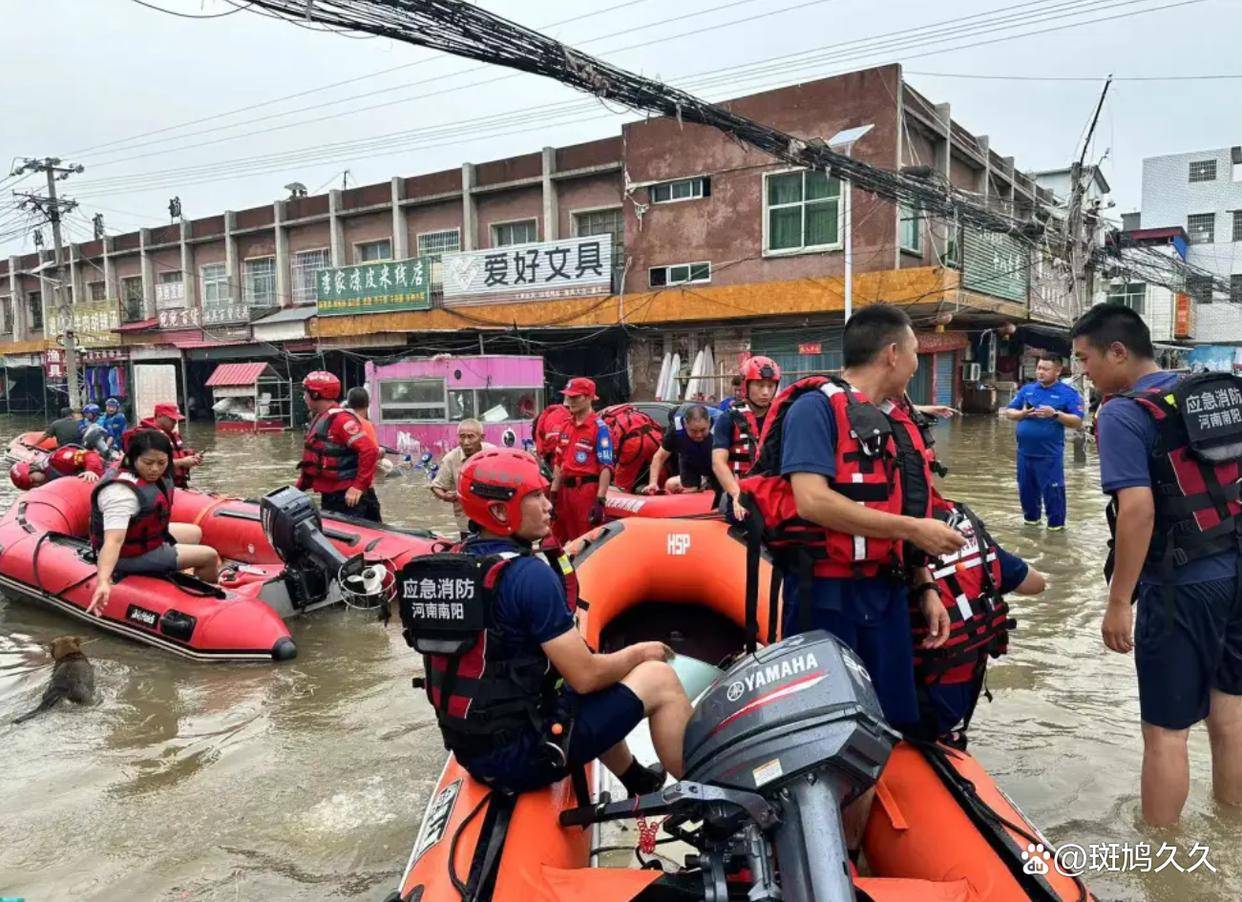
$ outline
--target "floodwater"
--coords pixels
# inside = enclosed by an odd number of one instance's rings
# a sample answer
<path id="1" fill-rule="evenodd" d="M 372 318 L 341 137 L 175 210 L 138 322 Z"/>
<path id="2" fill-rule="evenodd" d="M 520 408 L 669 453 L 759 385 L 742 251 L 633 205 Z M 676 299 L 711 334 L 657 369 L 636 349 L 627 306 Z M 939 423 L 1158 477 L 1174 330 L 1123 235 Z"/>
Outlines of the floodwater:
<path id="1" fill-rule="evenodd" d="M 394 888 L 415 838 L 422 810 L 445 756 L 427 703 L 408 683 L 416 664 L 397 631 L 354 611 L 324 611 L 290 625 L 300 654 L 290 665 L 198 665 L 88 629 L 22 602 L 0 601 L 0 839 L 0 897 L 95 900 L 378 899 Z M 1102 851 L 1148 843 L 1151 863 L 1100 860 L 1084 875 L 1099 898 L 1133 900 L 1231 900 L 1242 898 L 1242 816 L 1219 809 L 1211 799 L 1207 738 L 1201 727 L 1191 735 L 1192 793 L 1180 828 L 1156 832 L 1142 826 L 1137 796 L 1141 750 L 1133 661 L 1104 649 L 1098 627 L 1106 598 L 1100 573 L 1107 538 L 1093 449 L 1086 464 L 1066 463 L 1071 529 L 1058 535 L 1023 526 L 1015 494 L 1012 426 L 987 417 L 973 417 L 938 429 L 938 452 L 952 467 L 945 494 L 970 502 L 1000 542 L 1049 576 L 1050 590 L 1038 599 L 1011 599 L 1021 624 L 1008 655 L 989 670 L 993 704 L 982 704 L 972 729 L 972 749 L 1011 797 L 1053 842 Z M 208 464 L 194 472 L 196 486 L 254 497 L 291 479 L 300 441 L 296 435 L 218 436 L 205 427 L 189 427 L 190 444 L 209 451 Z M 8 721 L 36 703 L 49 673 L 40 644 L 69 631 L 85 636 L 102 698 L 93 709 L 65 706 L 18 727 Z M 397 524 L 452 530 L 451 511 L 428 493 L 421 473 L 389 480 L 378 488 L 386 516 Z M 29 421 L 0 417 L 0 436 L 34 427 Z M 1207 847 L 1207 863 L 1182 873 L 1201 857 L 1194 845 Z M 7 507 L 14 494 L 5 479 L 0 504 Z"/>

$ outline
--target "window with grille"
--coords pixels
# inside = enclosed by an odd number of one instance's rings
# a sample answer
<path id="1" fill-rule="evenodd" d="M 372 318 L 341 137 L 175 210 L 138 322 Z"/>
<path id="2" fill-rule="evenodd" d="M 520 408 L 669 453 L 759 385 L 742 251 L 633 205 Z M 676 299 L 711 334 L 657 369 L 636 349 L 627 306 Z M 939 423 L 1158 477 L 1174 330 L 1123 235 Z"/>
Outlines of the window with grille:
<path id="1" fill-rule="evenodd" d="M 276 295 L 276 273 L 274 257 L 264 257 L 244 261 L 243 286 L 244 292 L 243 296 L 246 305 L 252 308 L 262 308 L 278 306 Z"/>
<path id="2" fill-rule="evenodd" d="M 212 304 L 223 304 L 229 302 L 231 296 L 226 263 L 204 264 L 200 269 L 202 288 L 202 301 L 203 305 Z"/>
<path id="3" fill-rule="evenodd" d="M 439 288 L 442 284 L 442 270 L 441 259 L 444 254 L 459 252 L 461 248 L 460 229 L 442 231 L 419 234 L 416 239 L 417 250 L 418 256 L 425 256 L 431 258 L 430 275 L 430 283 L 433 288 Z"/>
<path id="4" fill-rule="evenodd" d="M 42 298 L 41 291 L 28 292 L 27 299 L 29 314 L 30 331 L 39 331 L 43 329 L 43 319 Z"/>
<path id="5" fill-rule="evenodd" d="M 1242 242 L 1242 210 L 1235 210 L 1232 214 L 1232 242 Z"/>
<path id="6" fill-rule="evenodd" d="M 0 322 L 0 332 L 8 333 L 13 330 L 13 316 L 11 300 L 8 296 L 0 298 L 0 318 L 2 318 L 2 322 Z"/>
<path id="7" fill-rule="evenodd" d="M 765 174 L 765 203 L 766 231 L 765 252 L 792 252 L 830 249 L 840 247 L 841 213 L 841 182 L 820 171 Z"/>
<path id="8" fill-rule="evenodd" d="M 1145 313 L 1146 283 L 1136 282 L 1130 283 L 1114 284 L 1110 289 L 1107 299 L 1109 303 L 1120 303 L 1131 308 L 1141 316 Z"/>
<path id="9" fill-rule="evenodd" d="M 1186 280 L 1186 293 L 1196 302 L 1202 304 L 1208 304 L 1212 302 L 1214 285 L 1212 275 L 1187 275 Z"/>
<path id="10" fill-rule="evenodd" d="M 387 239 L 355 244 L 355 263 L 392 260 L 392 242 Z"/>
<path id="11" fill-rule="evenodd" d="M 1242 274 L 1232 274 L 1230 282 L 1230 303 L 1242 303 Z"/>
<path id="12" fill-rule="evenodd" d="M 514 222 L 493 224 L 491 227 L 492 241 L 492 247 L 501 247 L 532 243 L 537 242 L 537 223 L 535 219 Z"/>
<path id="13" fill-rule="evenodd" d="M 1205 213 L 1203 214 L 1192 214 L 1187 217 L 1187 231 L 1190 244 L 1214 243 L 1215 219 L 1215 213 Z"/>
<path id="14" fill-rule="evenodd" d="M 649 269 L 649 283 L 651 287 L 663 287 L 681 284 L 710 282 L 711 274 L 711 262 L 692 263 L 655 267 Z"/>
<path id="15" fill-rule="evenodd" d="M 1198 182 L 1215 181 L 1217 174 L 1217 164 L 1216 160 L 1205 160 L 1203 161 L 1193 161 L 1189 163 L 1189 182 Z"/>
<path id="16" fill-rule="evenodd" d="M 106 299 L 106 283 L 101 280 L 89 282 L 87 286 L 89 299 L 93 301 L 102 300 Z"/>
<path id="17" fill-rule="evenodd" d="M 711 196 L 710 176 L 701 176 L 688 179 L 683 179 L 652 185 L 649 190 L 649 197 L 652 203 L 664 203 L 697 199 Z"/>
<path id="18" fill-rule="evenodd" d="M 315 303 L 317 298 L 317 274 L 331 265 L 329 249 L 320 249 L 295 253 L 291 264 L 292 286 L 292 299 L 294 306 Z"/>
<path id="19" fill-rule="evenodd" d="M 135 322 L 141 320 L 143 316 L 144 300 L 143 293 L 143 280 L 141 276 L 124 277 L 121 281 L 121 288 L 124 322 Z"/>
<path id="20" fill-rule="evenodd" d="M 903 205 L 899 208 L 901 213 L 900 228 L 900 249 L 921 255 L 922 249 L 921 245 L 922 231 L 921 214 L 919 210 Z"/>
<path id="21" fill-rule="evenodd" d="M 610 235 L 612 240 L 612 268 L 614 275 L 614 289 L 618 288 L 619 280 L 624 268 L 624 217 L 621 208 L 577 213 L 574 217 L 574 236 L 581 237 L 603 235 Z"/>

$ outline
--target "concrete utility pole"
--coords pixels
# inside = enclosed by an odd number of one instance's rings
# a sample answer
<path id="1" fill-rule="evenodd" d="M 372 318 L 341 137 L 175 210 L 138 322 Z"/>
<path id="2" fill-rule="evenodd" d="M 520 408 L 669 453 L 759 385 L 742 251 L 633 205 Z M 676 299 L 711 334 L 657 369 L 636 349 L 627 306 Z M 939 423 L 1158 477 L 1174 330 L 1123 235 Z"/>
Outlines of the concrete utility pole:
<path id="1" fill-rule="evenodd" d="M 57 276 L 54 285 L 55 305 L 60 321 L 65 360 L 69 406 L 77 406 L 80 402 L 77 358 L 74 340 L 72 304 L 66 292 L 67 276 L 61 228 L 61 212 L 74 209 L 77 205 L 75 201 L 57 199 L 56 182 L 72 174 L 84 172 L 84 166 L 62 166 L 61 159 L 49 157 L 41 159 L 26 158 L 11 174 L 16 175 L 30 171 L 46 172 L 48 193 L 44 196 L 23 192 L 13 192 L 24 200 L 19 203 L 23 209 L 29 206 L 39 210 L 46 216 L 52 227 Z"/>

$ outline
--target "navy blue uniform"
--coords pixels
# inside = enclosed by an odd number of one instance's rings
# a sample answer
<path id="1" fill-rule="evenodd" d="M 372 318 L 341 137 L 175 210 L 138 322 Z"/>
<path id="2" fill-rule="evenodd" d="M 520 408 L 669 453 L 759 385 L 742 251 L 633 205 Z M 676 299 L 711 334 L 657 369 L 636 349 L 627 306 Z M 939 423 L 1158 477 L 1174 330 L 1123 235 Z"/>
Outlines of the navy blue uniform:
<path id="1" fill-rule="evenodd" d="M 494 611 L 496 627 L 506 648 L 533 650 L 575 628 L 560 579 L 540 557 L 514 559 L 502 575 Z M 548 721 L 572 723 L 567 749 L 568 762 L 571 766 L 587 763 L 621 741 L 645 717 L 642 701 L 627 687 L 620 684 L 582 696 L 565 686 L 559 690 L 555 710 Z M 532 725 L 527 732 L 509 744 L 461 762 L 474 776 L 493 786 L 516 792 L 546 787 L 566 775 L 542 749 L 547 730 L 541 733 Z M 467 543 L 466 552 L 482 555 L 513 551 L 510 542 L 479 540 Z"/>
<path id="2" fill-rule="evenodd" d="M 913 657 L 906 585 L 883 578 L 845 580 L 814 578 L 811 587 L 814 626 L 829 631 L 859 654 L 871 677 L 886 719 L 893 724 L 911 724 L 919 720 L 913 672 Z M 822 394 L 811 391 L 792 403 L 783 425 L 781 474 L 814 473 L 828 477 L 835 476 L 835 423 Z M 784 635 L 791 635 L 799 631 L 797 576 L 786 577 Z"/>
<path id="3" fill-rule="evenodd" d="M 1171 618 L 1164 597 L 1164 584 L 1158 568 L 1146 565 L 1141 573 L 1134 633 L 1141 717 L 1144 722 L 1170 729 L 1185 729 L 1208 716 L 1211 689 L 1242 696 L 1242 606 L 1238 599 L 1238 552 L 1226 552 L 1190 562 L 1173 570 L 1172 581 L 1176 595 Z M 1153 419 L 1132 399 L 1114 397 L 1101 407 L 1095 427 L 1100 451 L 1101 487 L 1109 495 L 1129 487 L 1152 487 L 1149 461 L 1158 436 Z M 1134 390 L 1170 387 L 1180 378 L 1176 373 L 1158 372 L 1141 377 Z"/>
<path id="4" fill-rule="evenodd" d="M 1025 521 L 1036 524 L 1041 518 L 1041 502 L 1047 513 L 1049 527 L 1056 528 L 1064 526 L 1066 513 L 1063 466 L 1064 438 L 1065 427 L 1055 418 L 1029 417 L 1017 422 L 1017 476 L 1020 500 Z M 1031 382 L 1021 388 L 1008 405 L 1009 409 L 1037 408 L 1047 406 L 1057 411 L 1082 417 L 1083 408 L 1081 395 L 1071 386 L 1058 382 L 1046 387 L 1037 382 Z"/>

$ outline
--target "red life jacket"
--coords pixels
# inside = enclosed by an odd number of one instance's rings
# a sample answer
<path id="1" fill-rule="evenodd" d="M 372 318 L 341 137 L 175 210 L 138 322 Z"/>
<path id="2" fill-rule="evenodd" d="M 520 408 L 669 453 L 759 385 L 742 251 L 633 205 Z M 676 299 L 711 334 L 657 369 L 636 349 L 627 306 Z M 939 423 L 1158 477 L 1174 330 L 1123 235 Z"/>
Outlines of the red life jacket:
<path id="1" fill-rule="evenodd" d="M 958 684 L 970 682 L 980 677 L 989 656 L 998 657 L 1008 651 L 1008 631 L 1014 627 L 1008 606 L 1000 594 L 1001 566 L 996 544 L 975 514 L 965 504 L 938 501 L 932 515 L 952 526 L 968 540 L 967 545 L 952 554 L 928 559 L 927 564 L 950 619 L 949 637 L 943 645 L 933 650 L 919 647 L 927 635 L 926 623 L 916 598 L 911 600 L 910 610 L 914 645 L 915 675 L 926 684 Z"/>
<path id="2" fill-rule="evenodd" d="M 455 546 L 451 551 L 414 558 L 402 571 L 399 580 L 403 635 L 409 645 L 424 656 L 425 677 L 422 682 L 436 715 L 446 747 L 461 759 L 468 759 L 512 742 L 530 727 L 542 733 L 544 718 L 552 711 L 559 675 L 539 648 L 514 653 L 499 636 L 493 611 L 505 571 L 514 560 L 534 554 L 514 541 L 511 551 L 487 555 L 470 554 L 469 544 Z M 562 582 L 571 615 L 579 607 L 577 580 L 567 555 L 557 546 L 539 549 Z"/>
<path id="3" fill-rule="evenodd" d="M 173 489 L 166 478 L 154 483 L 145 481 L 128 470 L 114 469 L 108 471 L 95 486 L 91 496 L 90 539 L 92 547 L 96 553 L 102 548 L 104 540 L 103 517 L 96 500 L 101 490 L 113 484 L 122 485 L 134 492 L 139 504 L 139 512 L 130 519 L 120 553 L 120 557 L 135 557 L 156 549 L 170 540 L 168 528 L 171 517 Z"/>
<path id="4" fill-rule="evenodd" d="M 48 457 L 45 472 L 49 480 L 65 476 L 73 476 L 88 470 L 102 476 L 104 469 L 103 460 L 94 452 L 75 445 L 65 445 L 60 447 Z"/>
<path id="5" fill-rule="evenodd" d="M 750 494 L 763 526 L 763 542 L 784 570 L 795 564 L 802 570 L 809 559 L 812 575 L 823 578 L 867 578 L 898 569 L 902 563 L 901 544 L 895 540 L 856 536 L 828 530 L 798 516 L 790 480 L 780 475 L 782 431 L 790 406 L 807 392 L 822 392 L 836 426 L 835 475 L 828 480 L 833 490 L 869 508 L 891 514 L 924 517 L 930 514 L 932 480 L 920 431 L 901 409 L 890 404 L 878 408 L 838 377 L 810 376 L 789 385 L 776 396 L 765 420 L 759 455 L 751 474 L 740 483 L 743 491 Z"/>
<path id="6" fill-rule="evenodd" d="M 1111 397 L 1131 398 L 1154 420 L 1158 437 L 1149 461 L 1155 510 L 1155 521 L 1146 561 L 1160 569 L 1168 586 L 1174 569 L 1194 560 L 1229 551 L 1238 551 L 1242 525 L 1239 479 L 1242 475 L 1242 378 L 1228 373 L 1209 373 L 1186 376 L 1167 388 L 1125 392 Z M 1115 536 L 1116 497 L 1108 506 L 1109 531 Z M 1105 570 L 1106 578 L 1112 579 L 1112 540 Z"/>
<path id="7" fill-rule="evenodd" d="M 327 483 L 339 484 L 351 482 L 357 475 L 359 463 L 357 452 L 350 446 L 337 444 L 330 437 L 331 428 L 339 416 L 355 417 L 352 412 L 340 407 L 329 409 L 312 423 L 305 441 L 302 459 L 298 466 L 306 477 L 321 484 L 317 488 Z"/>
<path id="8" fill-rule="evenodd" d="M 572 415 L 564 404 L 552 404 L 544 408 L 534 422 L 532 431 L 536 445 L 536 453 L 550 465 L 554 465 L 559 451 L 565 440 L 565 428 L 572 420 Z"/>
<path id="9" fill-rule="evenodd" d="M 598 414 L 608 427 L 613 439 L 614 453 L 614 471 L 612 484 L 623 491 L 632 491 L 639 480 L 646 472 L 656 451 L 660 446 L 664 432 L 658 422 L 632 405 L 618 404 L 604 409 Z"/>
<path id="10" fill-rule="evenodd" d="M 166 431 L 161 428 L 152 417 L 140 421 L 138 428 L 151 429 L 162 432 L 170 441 L 173 450 L 172 461 L 192 456 L 196 453 L 186 446 L 178 430 Z M 189 468 L 176 468 L 170 463 L 169 469 L 174 485 L 181 488 L 188 488 L 189 482 Z"/>
<path id="11" fill-rule="evenodd" d="M 732 438 L 729 449 L 729 464 L 736 478 L 740 479 L 749 474 L 756 460 L 761 430 L 757 417 L 747 404 L 739 403 L 731 406 L 725 413 L 732 423 Z"/>

